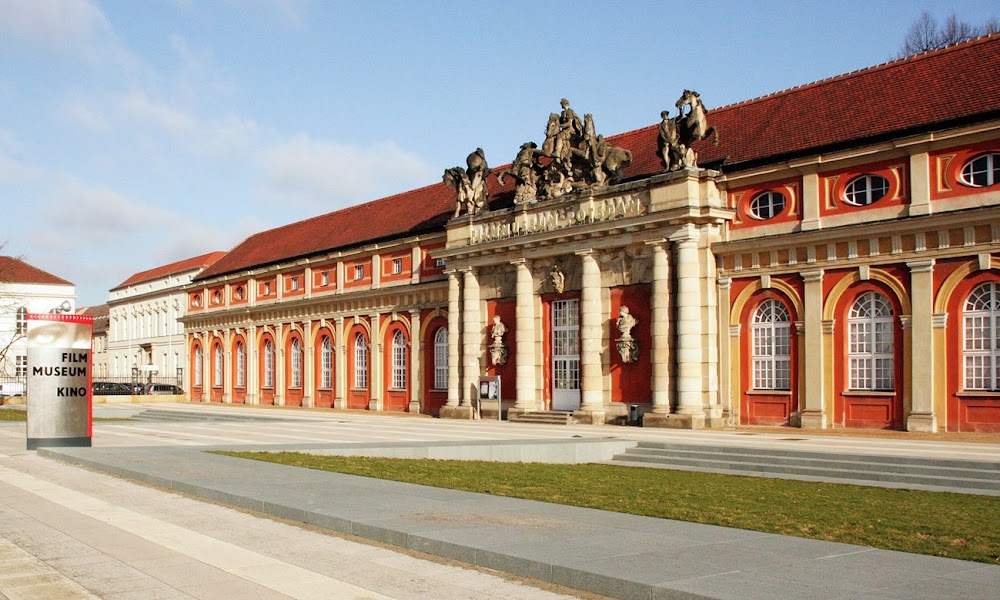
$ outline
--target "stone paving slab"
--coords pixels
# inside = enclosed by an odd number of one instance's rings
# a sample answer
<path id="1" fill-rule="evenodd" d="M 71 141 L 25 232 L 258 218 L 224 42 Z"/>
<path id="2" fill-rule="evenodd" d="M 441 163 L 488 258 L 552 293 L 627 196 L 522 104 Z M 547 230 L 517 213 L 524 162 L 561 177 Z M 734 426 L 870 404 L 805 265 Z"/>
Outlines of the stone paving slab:
<path id="1" fill-rule="evenodd" d="M 785 597 L 831 599 L 942 598 L 995 598 L 1000 585 L 1000 566 L 896 552 L 726 528 L 420 486 L 219 456 L 187 447 L 134 447 L 126 448 L 50 448 L 37 451 L 41 455 L 201 497 L 406 548 L 618 598 L 706 598 L 733 599 Z"/>

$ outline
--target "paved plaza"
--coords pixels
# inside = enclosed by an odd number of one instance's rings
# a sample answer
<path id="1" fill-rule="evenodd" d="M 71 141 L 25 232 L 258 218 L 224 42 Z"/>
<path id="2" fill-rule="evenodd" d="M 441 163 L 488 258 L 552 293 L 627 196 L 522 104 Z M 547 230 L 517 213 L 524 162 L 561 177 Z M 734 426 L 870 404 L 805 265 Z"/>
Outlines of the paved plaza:
<path id="1" fill-rule="evenodd" d="M 24 423 L 0 423 L 0 565 L 0 597 L 13 598 L 561 598 L 599 595 L 620 598 L 993 598 L 1000 587 L 1000 566 L 981 564 L 711 526 L 640 517 L 306 470 L 203 453 L 206 448 L 335 450 L 346 445 L 429 447 L 498 446 L 598 447 L 624 440 L 767 447 L 797 446 L 811 451 L 961 459 L 991 457 L 999 462 L 996 444 L 798 434 L 659 430 L 617 427 L 519 425 L 492 421 L 469 422 L 345 412 L 165 404 L 97 406 L 98 416 L 160 415 L 156 420 L 95 423 L 94 448 L 24 450 Z"/>

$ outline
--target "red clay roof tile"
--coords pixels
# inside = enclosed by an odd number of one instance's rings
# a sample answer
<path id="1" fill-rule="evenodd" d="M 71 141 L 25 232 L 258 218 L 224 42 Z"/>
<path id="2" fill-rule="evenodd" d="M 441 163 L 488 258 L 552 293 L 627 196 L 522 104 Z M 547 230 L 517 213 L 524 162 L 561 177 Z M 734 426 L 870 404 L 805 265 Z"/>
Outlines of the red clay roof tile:
<path id="1" fill-rule="evenodd" d="M 221 258 L 227 254 L 221 251 L 217 251 L 187 259 L 134 274 L 117 286 L 111 289 L 116 290 L 132 285 L 190 271 L 199 269 L 210 266 Z"/>
<path id="2" fill-rule="evenodd" d="M 68 285 L 75 285 L 70 282 L 26 263 L 18 258 L 7 256 L 0 256 L 0 283 L 25 284 Z"/>

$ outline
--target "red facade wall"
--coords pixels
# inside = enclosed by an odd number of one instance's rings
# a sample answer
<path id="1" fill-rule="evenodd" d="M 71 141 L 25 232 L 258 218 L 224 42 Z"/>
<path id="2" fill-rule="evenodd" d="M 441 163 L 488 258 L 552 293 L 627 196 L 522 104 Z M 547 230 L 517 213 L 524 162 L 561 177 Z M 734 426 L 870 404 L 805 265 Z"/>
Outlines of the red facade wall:
<path id="1" fill-rule="evenodd" d="M 609 339 L 611 390 L 611 398 L 612 402 L 627 403 L 651 404 L 652 400 L 651 388 L 652 376 L 651 305 L 651 286 L 647 284 L 611 288 L 610 293 L 610 318 L 607 324 Z M 636 362 L 627 364 L 623 362 L 616 343 L 621 334 L 616 324 L 620 309 L 623 305 L 628 307 L 630 313 L 636 320 L 636 325 L 631 331 L 631 335 L 638 342 L 639 357 Z"/>

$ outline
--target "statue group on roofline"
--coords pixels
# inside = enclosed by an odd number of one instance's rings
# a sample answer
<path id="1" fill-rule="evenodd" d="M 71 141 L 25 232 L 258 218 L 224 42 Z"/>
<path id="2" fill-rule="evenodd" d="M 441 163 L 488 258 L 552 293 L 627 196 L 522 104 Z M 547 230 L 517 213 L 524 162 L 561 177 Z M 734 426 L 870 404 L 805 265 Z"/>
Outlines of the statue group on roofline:
<path id="1" fill-rule="evenodd" d="M 697 92 L 690 90 L 685 90 L 674 106 L 678 109 L 678 116 L 671 118 L 668 111 L 662 111 L 658 142 L 658 153 L 668 171 L 697 167 L 697 154 L 692 147 L 693 143 L 713 135 L 713 144 L 718 145 L 718 133 L 715 128 L 707 125 L 707 111 Z M 684 106 L 690 108 L 685 114 Z"/>
<path id="2" fill-rule="evenodd" d="M 632 154 L 628 149 L 611 145 L 596 130 L 592 114 L 585 114 L 582 121 L 564 97 L 561 101 L 561 112 L 549 114 L 542 147 L 531 141 L 523 143 L 509 167 L 495 175 L 501 187 L 506 177 L 514 179 L 514 204 L 527 204 L 557 198 L 579 189 L 616 184 L 622 180 L 624 168 L 631 164 Z M 714 134 L 714 142 L 718 144 L 718 132 L 707 124 L 707 112 L 697 92 L 686 90 L 675 104 L 679 114 L 671 119 L 668 111 L 662 111 L 657 151 L 669 171 L 697 167 L 697 154 L 691 146 L 695 142 Z M 487 177 L 494 172 L 489 168 L 482 148 L 478 148 L 466 158 L 467 168 L 457 166 L 444 170 L 443 181 L 456 191 L 456 218 L 464 211 L 471 216 L 487 210 L 489 197 Z"/>

